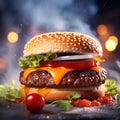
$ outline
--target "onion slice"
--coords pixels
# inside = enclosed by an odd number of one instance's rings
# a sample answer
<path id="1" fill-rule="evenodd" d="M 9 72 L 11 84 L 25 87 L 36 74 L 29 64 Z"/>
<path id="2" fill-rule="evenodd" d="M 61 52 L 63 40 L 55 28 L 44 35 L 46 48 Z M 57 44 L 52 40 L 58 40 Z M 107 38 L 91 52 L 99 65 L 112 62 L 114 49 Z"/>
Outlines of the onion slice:
<path id="1" fill-rule="evenodd" d="M 77 55 L 63 56 L 57 57 L 52 60 L 54 61 L 67 60 L 74 60 L 87 59 L 93 58 L 95 56 L 99 56 L 95 54 L 85 54 L 83 55 Z"/>

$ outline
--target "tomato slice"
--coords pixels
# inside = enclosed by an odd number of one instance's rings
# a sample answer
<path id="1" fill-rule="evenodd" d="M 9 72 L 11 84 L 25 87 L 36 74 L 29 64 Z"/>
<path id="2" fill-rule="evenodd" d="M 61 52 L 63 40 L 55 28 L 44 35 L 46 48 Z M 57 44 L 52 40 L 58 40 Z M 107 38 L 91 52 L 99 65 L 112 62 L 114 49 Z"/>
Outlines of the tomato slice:
<path id="1" fill-rule="evenodd" d="M 63 67 L 75 69 L 82 69 L 80 70 L 85 69 L 87 69 L 93 67 L 99 66 L 101 64 L 99 62 L 91 59 L 87 60 L 83 60 L 77 61 L 49 61 L 43 62 L 41 63 L 41 67 Z"/>

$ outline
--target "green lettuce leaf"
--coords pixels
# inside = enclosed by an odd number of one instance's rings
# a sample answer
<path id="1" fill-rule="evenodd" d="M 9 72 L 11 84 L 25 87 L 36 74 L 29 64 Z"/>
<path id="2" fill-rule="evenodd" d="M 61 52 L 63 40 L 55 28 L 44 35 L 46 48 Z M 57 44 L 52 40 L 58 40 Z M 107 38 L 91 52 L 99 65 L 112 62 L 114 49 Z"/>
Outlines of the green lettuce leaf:
<path id="1" fill-rule="evenodd" d="M 65 97 L 67 97 L 67 100 L 57 100 L 51 103 L 52 104 L 56 104 L 56 108 L 57 107 L 64 111 L 68 111 L 71 110 L 72 106 L 73 107 L 71 103 L 71 102 L 73 99 L 77 99 L 81 97 L 81 95 L 77 93 L 74 93 Z"/>
<path id="2" fill-rule="evenodd" d="M 77 93 L 73 93 L 73 94 L 67 96 L 68 100 L 70 100 L 77 99 L 81 97 L 81 95 Z"/>
<path id="3" fill-rule="evenodd" d="M 68 111 L 72 108 L 71 101 L 69 100 L 59 100 L 57 101 L 56 102 L 56 107 L 60 108 L 61 110 Z"/>
<path id="4" fill-rule="evenodd" d="M 116 98 L 116 95 L 120 93 L 120 87 L 118 86 L 117 85 L 115 80 L 111 80 L 107 79 L 105 82 L 105 85 L 104 83 L 106 90 L 107 94 L 113 97 L 114 98 Z"/>
<path id="5" fill-rule="evenodd" d="M 56 57 L 56 54 L 51 52 L 50 52 L 45 55 L 34 55 L 27 57 L 20 57 L 19 60 L 19 66 L 23 69 L 29 68 L 30 67 L 34 68 L 40 66 L 40 62 L 43 61 L 47 61 Z"/>
<path id="6" fill-rule="evenodd" d="M 13 100 L 17 98 L 20 98 L 21 97 L 20 88 L 18 88 L 14 80 L 11 80 L 10 83 L 12 84 L 8 85 L 10 84 L 1 84 L 0 87 L 0 98 L 6 100 Z"/>

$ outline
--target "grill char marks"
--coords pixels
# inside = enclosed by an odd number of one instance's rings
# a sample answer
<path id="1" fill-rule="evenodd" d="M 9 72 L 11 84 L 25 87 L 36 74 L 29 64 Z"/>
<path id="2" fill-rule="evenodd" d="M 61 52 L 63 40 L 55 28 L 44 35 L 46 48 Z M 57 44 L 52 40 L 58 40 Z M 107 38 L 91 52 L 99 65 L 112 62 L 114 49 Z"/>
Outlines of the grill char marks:
<path id="1" fill-rule="evenodd" d="M 77 71 L 71 72 L 65 76 L 61 82 L 62 87 L 63 86 L 66 86 L 73 85 L 73 87 L 87 87 L 92 86 L 99 85 L 104 83 L 106 79 L 106 73 L 107 75 L 106 71 L 102 71 L 102 72 L 101 74 L 95 71 L 89 70 L 84 71 L 79 72 Z"/>
<path id="2" fill-rule="evenodd" d="M 23 78 L 23 70 L 20 74 L 19 81 L 20 79 L 21 84 L 23 84 L 27 86 L 34 87 L 43 87 L 60 88 L 73 88 L 86 87 L 90 87 L 102 84 L 105 82 L 107 75 L 107 73 L 105 69 L 100 69 L 100 71 L 98 72 L 91 70 L 77 71 L 73 71 L 66 74 L 61 81 L 59 85 L 56 85 L 51 75 L 51 74 L 46 71 L 35 71 L 30 74 L 29 75 L 25 81 Z"/>
<path id="3" fill-rule="evenodd" d="M 55 84 L 53 80 L 51 75 L 49 75 L 51 74 L 46 71 L 36 71 L 30 72 L 32 73 L 28 75 L 27 80 L 24 80 L 23 77 L 23 70 L 20 74 L 20 75 L 19 79 L 22 84 L 33 87 L 42 87 L 49 86 Z"/>

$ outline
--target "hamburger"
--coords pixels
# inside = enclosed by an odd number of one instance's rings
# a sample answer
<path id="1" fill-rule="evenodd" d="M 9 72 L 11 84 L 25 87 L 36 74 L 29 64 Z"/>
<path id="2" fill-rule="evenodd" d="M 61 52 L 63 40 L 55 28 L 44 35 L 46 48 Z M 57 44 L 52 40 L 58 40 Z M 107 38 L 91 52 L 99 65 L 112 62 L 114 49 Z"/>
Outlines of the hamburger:
<path id="1" fill-rule="evenodd" d="M 104 82 L 105 82 L 107 75 L 107 70 L 102 67 L 101 66 L 101 62 L 103 62 L 102 55 L 102 48 L 100 42 L 94 38 L 88 35 L 79 33 L 71 32 L 51 32 L 49 33 L 45 33 L 38 35 L 35 36 L 28 41 L 25 46 L 23 52 L 23 57 L 20 57 L 19 62 L 19 66 L 23 69 L 20 73 L 19 78 L 19 80 L 21 84 L 21 91 L 22 97 L 25 97 L 31 93 L 36 93 L 40 94 L 45 97 L 46 102 L 51 102 L 57 100 L 63 99 L 67 99 L 67 97 L 65 96 L 75 93 L 81 94 L 81 98 L 83 98 L 91 100 L 96 99 L 99 97 L 103 97 L 105 94 Z"/>

